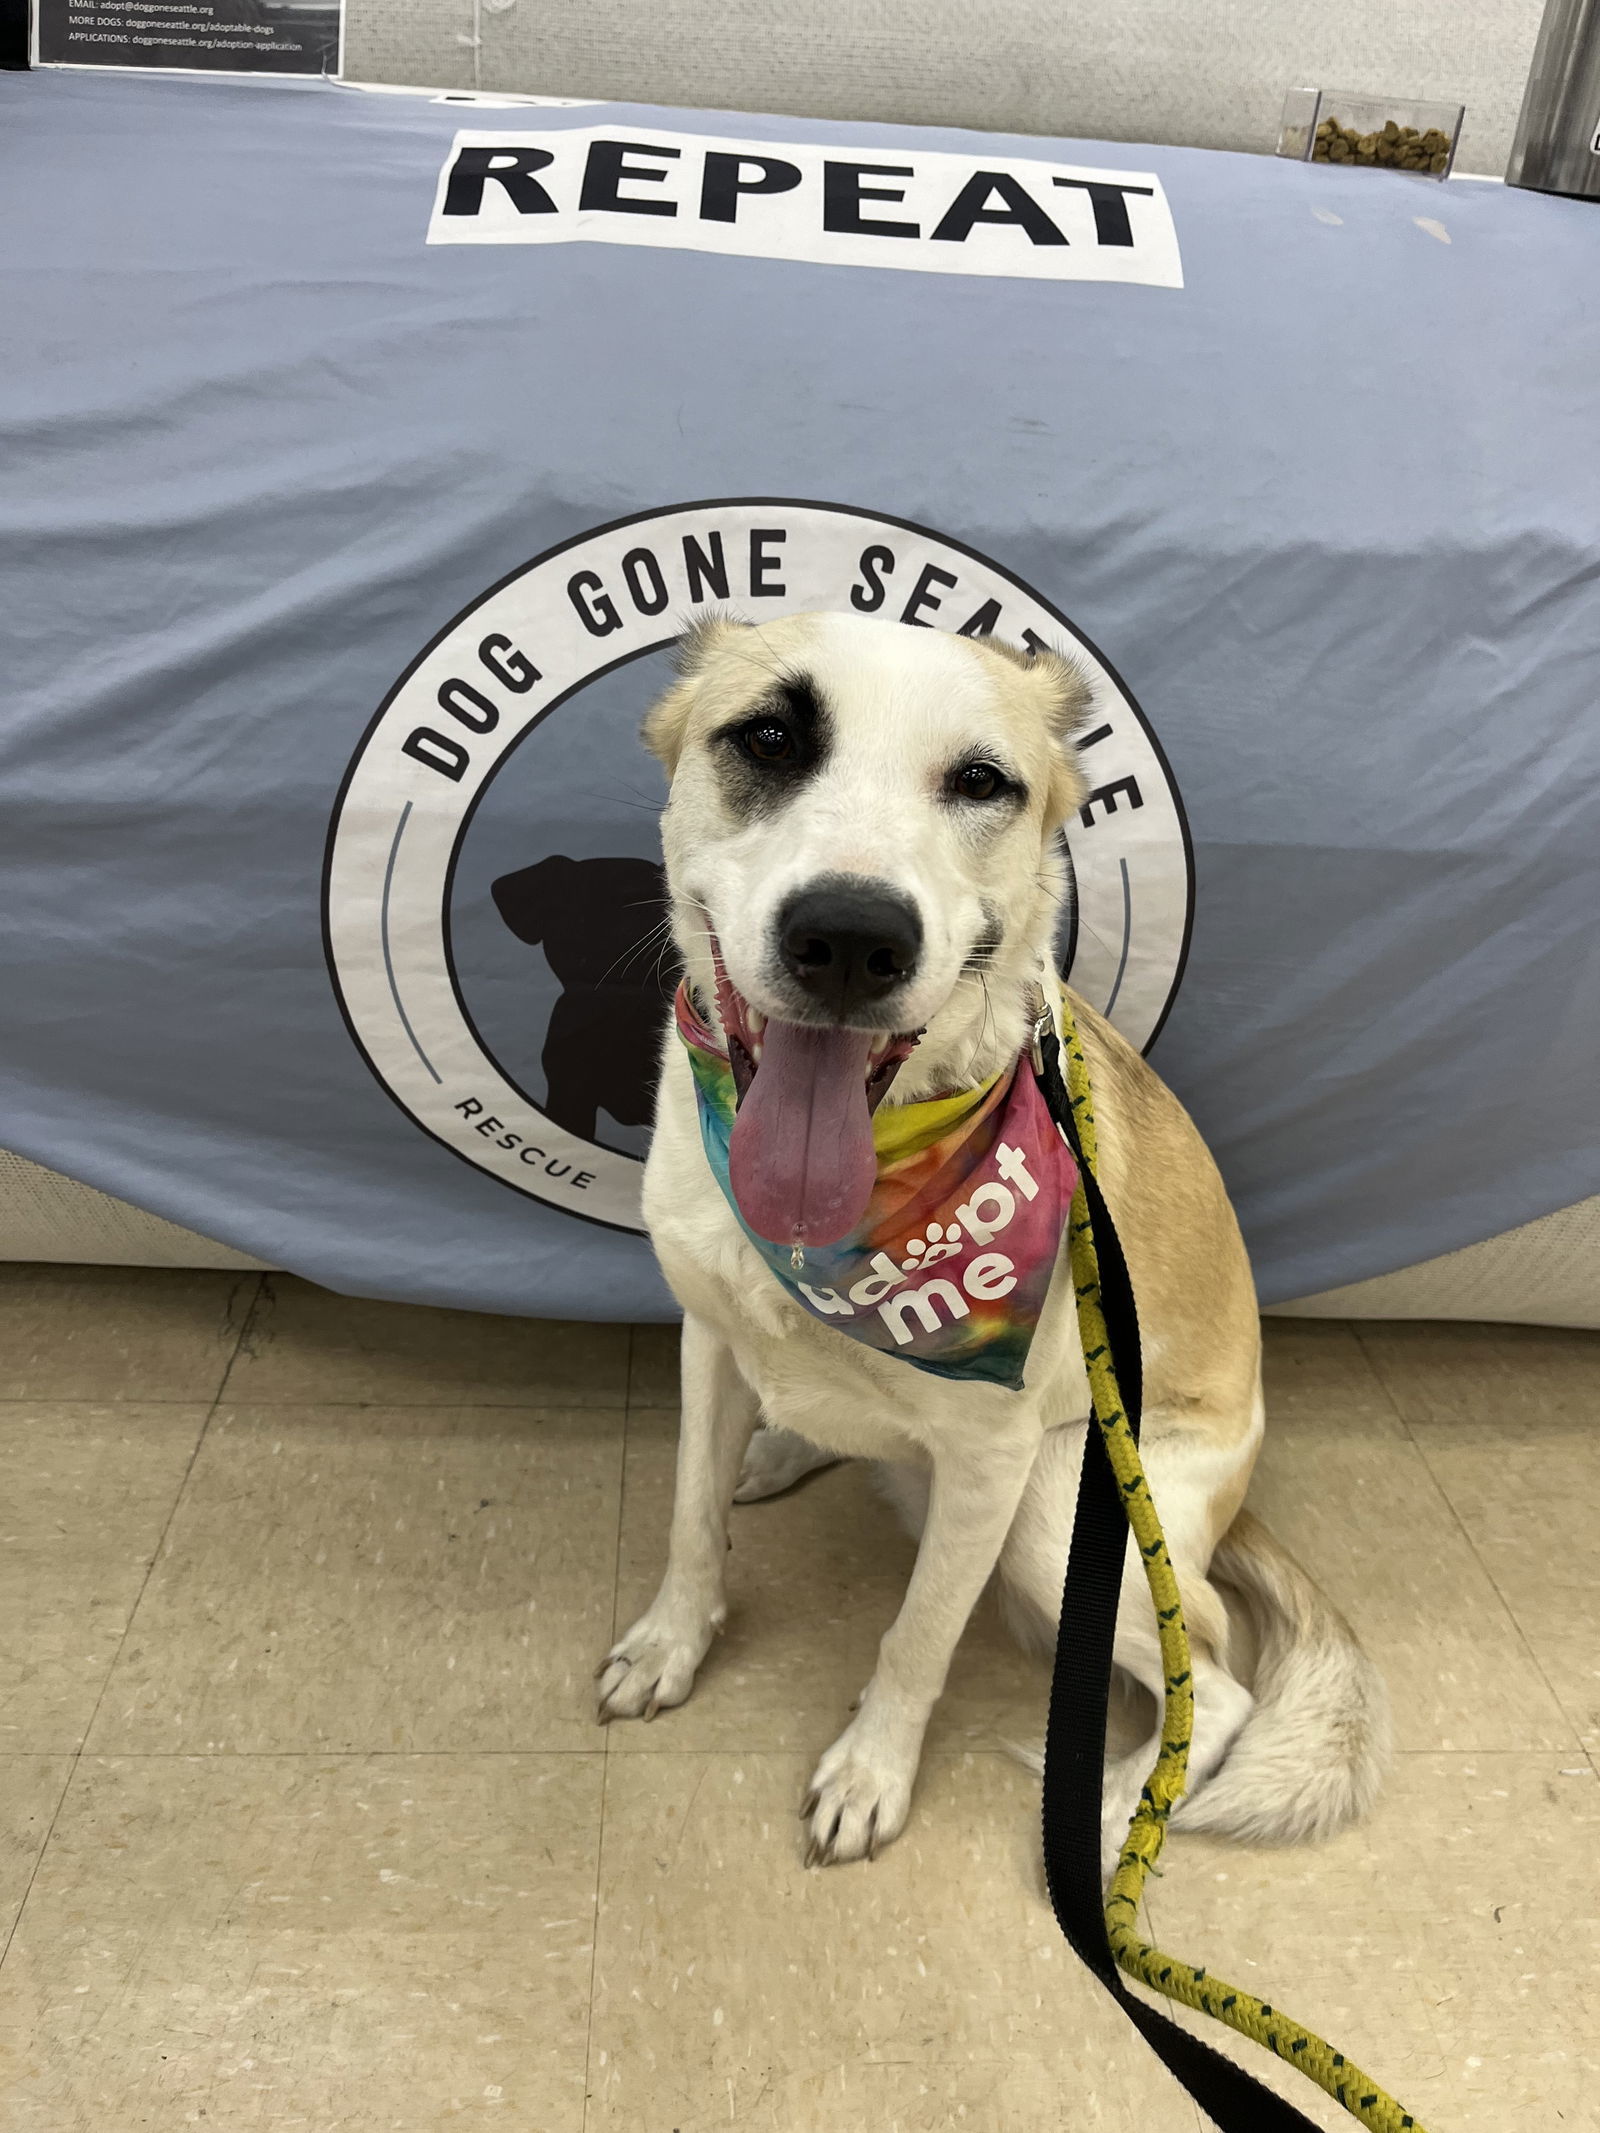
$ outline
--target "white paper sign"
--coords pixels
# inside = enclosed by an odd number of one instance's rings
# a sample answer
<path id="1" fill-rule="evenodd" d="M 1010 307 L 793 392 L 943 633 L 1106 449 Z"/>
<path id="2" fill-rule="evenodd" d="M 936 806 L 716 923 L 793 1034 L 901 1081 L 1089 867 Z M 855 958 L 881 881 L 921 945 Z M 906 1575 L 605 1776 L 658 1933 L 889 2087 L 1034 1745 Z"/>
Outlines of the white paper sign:
<path id="1" fill-rule="evenodd" d="M 930 151 L 895 143 L 880 148 L 750 140 L 611 125 L 548 132 L 460 131 L 440 174 L 428 243 L 527 244 L 605 242 L 817 263 L 959 274 L 1183 286 L 1179 246 L 1168 202 L 1154 173 L 1079 167 L 1049 160 Z"/>

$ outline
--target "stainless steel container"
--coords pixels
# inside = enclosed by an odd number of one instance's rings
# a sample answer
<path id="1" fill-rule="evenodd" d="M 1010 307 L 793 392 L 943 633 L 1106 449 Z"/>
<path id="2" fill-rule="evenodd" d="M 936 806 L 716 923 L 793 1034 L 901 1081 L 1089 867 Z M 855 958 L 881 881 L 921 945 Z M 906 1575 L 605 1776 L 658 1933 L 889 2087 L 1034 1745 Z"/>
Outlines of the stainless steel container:
<path id="1" fill-rule="evenodd" d="M 1509 184 L 1565 195 L 1600 198 L 1600 0 L 1547 0 L 1506 176 Z"/>

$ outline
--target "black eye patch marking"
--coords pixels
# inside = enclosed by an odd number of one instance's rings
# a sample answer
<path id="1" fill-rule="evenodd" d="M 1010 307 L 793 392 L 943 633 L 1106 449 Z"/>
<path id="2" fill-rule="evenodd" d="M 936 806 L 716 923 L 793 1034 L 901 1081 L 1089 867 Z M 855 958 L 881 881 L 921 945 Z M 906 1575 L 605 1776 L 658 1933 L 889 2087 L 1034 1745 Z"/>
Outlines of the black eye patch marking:
<path id="1" fill-rule="evenodd" d="M 745 820 L 769 814 L 785 804 L 824 765 L 832 744 L 831 720 L 811 681 L 798 677 L 781 680 L 766 697 L 713 734 L 710 743 L 723 797 L 730 810 Z"/>
<path id="2" fill-rule="evenodd" d="M 974 813 L 1002 808 L 1009 814 L 1024 805 L 1028 797 L 1025 785 L 1005 766 L 989 755 L 975 754 L 954 765 L 945 775 L 941 796 L 947 803 L 959 806 Z"/>

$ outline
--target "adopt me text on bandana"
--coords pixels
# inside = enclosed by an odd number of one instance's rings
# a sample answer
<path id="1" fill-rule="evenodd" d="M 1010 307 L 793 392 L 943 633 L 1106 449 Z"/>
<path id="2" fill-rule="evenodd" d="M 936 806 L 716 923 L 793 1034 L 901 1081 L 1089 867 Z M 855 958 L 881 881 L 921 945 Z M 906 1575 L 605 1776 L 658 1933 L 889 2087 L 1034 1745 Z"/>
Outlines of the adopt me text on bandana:
<path id="1" fill-rule="evenodd" d="M 694 1075 L 703 1145 L 713 1173 L 752 1245 L 775 1277 L 812 1316 L 868 1346 L 946 1378 L 978 1380 L 1018 1390 L 1049 1286 L 1078 1175 L 1076 1163 L 1025 1060 L 973 1090 L 901 1106 L 883 1104 L 872 1119 L 878 1174 L 866 1211 L 853 1234 L 832 1246 L 806 1248 L 798 1267 L 791 1246 L 759 1237 L 743 1219 L 729 1184 L 729 1138 L 737 1107 L 732 1071 L 719 1037 L 680 984 L 674 1014 Z"/>

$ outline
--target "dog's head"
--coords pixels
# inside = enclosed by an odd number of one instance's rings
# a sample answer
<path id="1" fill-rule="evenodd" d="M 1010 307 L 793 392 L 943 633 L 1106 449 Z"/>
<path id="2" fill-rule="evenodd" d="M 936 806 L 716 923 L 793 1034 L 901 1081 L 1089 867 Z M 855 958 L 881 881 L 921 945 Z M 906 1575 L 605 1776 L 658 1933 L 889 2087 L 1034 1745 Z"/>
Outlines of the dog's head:
<path id="1" fill-rule="evenodd" d="M 644 735 L 672 778 L 662 832 L 679 946 L 698 993 L 720 1016 L 741 1100 L 732 1161 L 736 1192 L 750 1225 L 766 1236 L 822 1243 L 850 1228 L 872 1159 L 870 1112 L 897 1079 L 900 1096 L 979 1080 L 1019 1048 L 1027 998 L 1062 892 L 1054 832 L 1080 793 L 1071 740 L 1090 696 L 1078 668 L 1059 657 L 855 616 L 818 613 L 754 627 L 714 620 L 685 640 L 682 679 L 650 713 Z"/>

